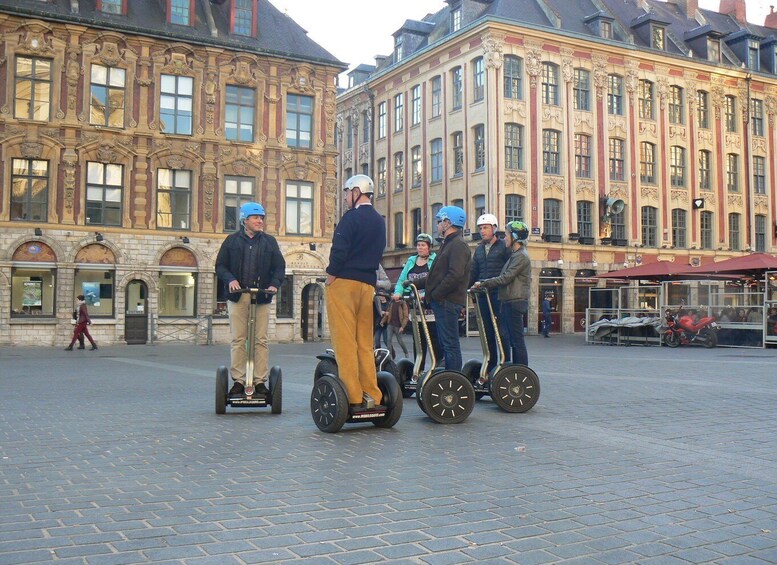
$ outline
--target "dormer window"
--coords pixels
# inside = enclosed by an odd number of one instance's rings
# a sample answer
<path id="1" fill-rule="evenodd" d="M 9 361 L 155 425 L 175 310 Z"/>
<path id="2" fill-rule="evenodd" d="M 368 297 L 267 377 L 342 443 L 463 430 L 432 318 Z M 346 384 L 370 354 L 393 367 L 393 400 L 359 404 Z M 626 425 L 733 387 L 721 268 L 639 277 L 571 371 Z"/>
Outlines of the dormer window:
<path id="1" fill-rule="evenodd" d="M 600 34 L 601 38 L 606 39 L 613 39 L 613 32 L 612 23 L 603 19 L 600 23 Z"/>
<path id="2" fill-rule="evenodd" d="M 720 40 L 716 39 L 708 38 L 707 41 L 707 56 L 708 60 L 715 63 L 721 63 L 720 55 L 721 51 L 720 46 Z"/>
<path id="3" fill-rule="evenodd" d="M 255 0 L 234 0 L 233 5 L 233 10 L 231 15 L 232 19 L 232 33 L 239 35 L 250 36 L 254 36 L 255 23 L 254 16 L 255 12 L 254 8 Z"/>
<path id="4" fill-rule="evenodd" d="M 461 8 L 459 7 L 451 10 L 451 32 L 457 32 L 461 27 Z"/>
<path id="5" fill-rule="evenodd" d="M 396 38 L 395 43 L 395 60 L 398 61 L 402 60 L 404 56 L 402 39 L 400 38 Z"/>
<path id="6" fill-rule="evenodd" d="M 753 40 L 749 40 L 747 48 L 747 65 L 749 69 L 758 71 L 760 67 L 759 54 L 759 42 Z"/>
<path id="7" fill-rule="evenodd" d="M 121 15 L 126 13 L 126 0 L 97 0 L 97 8 L 100 12 L 104 13 Z"/>
<path id="8" fill-rule="evenodd" d="M 192 5 L 191 0 L 168 0 L 168 5 L 169 23 L 186 26 L 189 26 L 192 19 Z"/>
<path id="9" fill-rule="evenodd" d="M 652 25 L 651 28 L 651 46 L 653 49 L 662 50 L 662 51 L 666 49 L 666 44 L 665 37 L 666 31 L 664 27 L 656 25 Z"/>

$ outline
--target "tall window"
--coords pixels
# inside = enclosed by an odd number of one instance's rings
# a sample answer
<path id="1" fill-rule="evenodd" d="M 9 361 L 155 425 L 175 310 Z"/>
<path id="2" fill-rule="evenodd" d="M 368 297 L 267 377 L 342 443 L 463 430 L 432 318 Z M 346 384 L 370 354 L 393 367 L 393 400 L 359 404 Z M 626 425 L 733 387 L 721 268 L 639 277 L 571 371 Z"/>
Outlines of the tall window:
<path id="1" fill-rule="evenodd" d="M 397 132 L 402 131 L 404 126 L 404 94 L 400 93 L 394 97 L 394 131 Z"/>
<path id="2" fill-rule="evenodd" d="M 701 91 L 697 91 L 697 120 L 699 128 L 709 128 L 709 96 L 707 92 L 699 90 Z"/>
<path id="3" fill-rule="evenodd" d="M 378 106 L 378 138 L 382 139 L 386 137 L 386 102 L 381 102 Z"/>
<path id="4" fill-rule="evenodd" d="M 739 192 L 738 158 L 738 154 L 727 154 L 726 159 L 727 190 L 730 192 Z"/>
<path id="5" fill-rule="evenodd" d="M 610 180 L 619 181 L 623 181 L 625 178 L 624 163 L 625 143 L 623 139 L 611 138 L 609 141 L 609 172 Z"/>
<path id="6" fill-rule="evenodd" d="M 463 174 L 463 166 L 464 162 L 463 149 L 463 132 L 455 132 L 452 137 L 453 139 L 453 152 L 454 176 L 459 176 Z"/>
<path id="7" fill-rule="evenodd" d="M 707 38 L 707 59 L 712 62 L 720 63 L 720 40 L 716 39 Z"/>
<path id="8" fill-rule="evenodd" d="M 475 212 L 474 216 L 479 217 L 485 213 L 485 195 L 476 195 L 473 199 L 473 207 Z"/>
<path id="9" fill-rule="evenodd" d="M 508 223 L 512 221 L 524 221 L 524 195 L 508 194 L 505 197 L 505 222 Z"/>
<path id="10" fill-rule="evenodd" d="M 412 232 L 412 240 L 410 241 L 415 241 L 417 237 L 421 232 L 422 222 L 422 212 L 420 208 L 415 208 L 411 210 Z"/>
<path id="11" fill-rule="evenodd" d="M 661 26 L 651 26 L 651 46 L 655 49 L 664 51 L 666 47 L 665 36 L 665 28 Z"/>
<path id="12" fill-rule="evenodd" d="M 724 99 L 725 117 L 725 127 L 727 132 L 737 132 L 736 103 L 736 97 L 727 94 Z"/>
<path id="13" fill-rule="evenodd" d="M 561 236 L 561 201 L 557 199 L 545 199 L 543 203 L 543 224 L 544 234 L 547 236 L 553 236 L 557 238 Z"/>
<path id="14" fill-rule="evenodd" d="M 451 72 L 452 105 L 452 110 L 460 109 L 462 106 L 462 71 L 461 67 L 456 67 Z"/>
<path id="15" fill-rule="evenodd" d="M 430 151 L 431 155 L 431 182 L 438 182 L 442 180 L 443 170 L 442 139 L 438 138 L 431 141 Z"/>
<path id="16" fill-rule="evenodd" d="M 580 238 L 593 238 L 593 203 L 589 201 L 577 201 L 577 230 Z"/>
<path id="17" fill-rule="evenodd" d="M 312 222 L 313 214 L 313 184 L 304 182 L 290 182 L 286 183 L 286 228 L 287 234 L 296 235 L 312 235 L 313 231 L 313 226 Z"/>
<path id="18" fill-rule="evenodd" d="M 377 180 L 378 196 L 381 197 L 385 196 L 387 183 L 386 177 L 387 171 L 386 162 L 386 158 L 382 158 L 377 161 Z"/>
<path id="19" fill-rule="evenodd" d="M 677 248 L 687 248 L 687 239 L 686 235 L 687 229 L 687 214 L 686 210 L 678 208 L 672 209 L 672 245 Z"/>
<path id="20" fill-rule="evenodd" d="M 101 5 L 101 11 L 104 13 L 117 14 L 122 15 L 122 0 L 102 0 Z"/>
<path id="21" fill-rule="evenodd" d="M 760 156 L 753 156 L 753 185 L 755 194 L 766 194 L 766 171 L 765 158 Z"/>
<path id="22" fill-rule="evenodd" d="M 157 229 L 181 229 L 186 230 L 190 228 L 190 209 L 192 181 L 191 170 L 158 169 L 157 196 Z"/>
<path id="23" fill-rule="evenodd" d="M 560 174 L 561 170 L 560 149 L 560 132 L 556 130 L 545 129 L 543 132 L 543 172 L 547 174 Z"/>
<path id="24" fill-rule="evenodd" d="M 627 242 L 626 229 L 626 212 L 625 208 L 621 212 L 612 215 L 611 225 L 612 227 L 612 237 L 613 243 L 617 242 L 625 244 Z"/>
<path id="25" fill-rule="evenodd" d="M 523 84 L 523 60 L 517 56 L 508 55 L 504 57 L 504 97 L 507 99 L 521 99 L 523 96 L 522 88 Z"/>
<path id="26" fill-rule="evenodd" d="M 755 252 L 766 252 L 766 216 L 762 215 L 755 215 L 754 221 L 755 241 Z"/>
<path id="27" fill-rule="evenodd" d="M 577 178 L 590 178 L 592 173 L 591 170 L 591 137 L 585 134 L 575 134 L 574 139 L 575 161 L 575 173 Z"/>
<path id="28" fill-rule="evenodd" d="M 639 115 L 640 119 L 653 120 L 655 115 L 654 112 L 654 83 L 648 80 L 640 80 L 638 87 L 638 99 Z"/>
<path id="29" fill-rule="evenodd" d="M 589 71 L 579 68 L 574 69 L 573 84 L 573 101 L 574 109 L 577 110 L 590 111 L 590 75 Z"/>
<path id="30" fill-rule="evenodd" d="M 361 116 L 362 122 L 362 142 L 365 143 L 370 141 L 371 133 L 370 124 L 371 126 L 371 115 L 368 111 L 364 111 Z"/>
<path id="31" fill-rule="evenodd" d="M 404 186 L 404 155 L 401 151 L 394 154 L 394 191 L 399 192 L 403 190 Z"/>
<path id="32" fill-rule="evenodd" d="M 10 216 L 12 220 L 47 222 L 47 212 L 49 181 L 48 161 L 35 159 L 21 159 L 13 158 L 12 163 L 12 168 L 10 208 Z"/>
<path id="33" fill-rule="evenodd" d="M 608 75 L 608 93 L 607 97 L 608 109 L 608 113 L 612 115 L 623 115 L 623 78 L 617 75 Z"/>
<path id="34" fill-rule="evenodd" d="M 235 0 L 234 7 L 233 33 L 240 35 L 251 36 L 253 35 L 253 8 L 254 0 Z"/>
<path id="35" fill-rule="evenodd" d="M 459 7 L 451 10 L 451 32 L 457 32 L 461 27 L 461 8 Z"/>
<path id="36" fill-rule="evenodd" d="M 670 86 L 668 106 L 669 119 L 670 123 L 677 124 L 684 124 L 683 99 L 683 89 L 675 85 Z"/>
<path id="37" fill-rule="evenodd" d="M 657 247 L 658 243 L 657 212 L 658 212 L 657 208 L 649 206 L 644 206 L 642 209 L 642 245 L 645 247 Z"/>
<path id="38" fill-rule="evenodd" d="M 686 186 L 685 179 L 685 148 L 678 146 L 670 146 L 670 183 L 672 187 L 683 188 Z"/>
<path id="39" fill-rule="evenodd" d="M 478 57 L 473 62 L 473 100 L 476 102 L 483 100 L 485 91 L 485 77 L 484 62 L 482 57 Z"/>
<path id="40" fill-rule="evenodd" d="M 640 143 L 640 181 L 643 183 L 653 184 L 656 182 L 655 169 L 655 145 L 649 142 L 643 142 Z"/>
<path id="41" fill-rule="evenodd" d="M 411 150 L 411 175 L 412 187 L 415 188 L 420 187 L 422 183 L 422 173 L 421 150 L 421 146 L 414 146 Z"/>
<path id="42" fill-rule="evenodd" d="M 701 239 L 701 249 L 713 249 L 713 216 L 712 212 L 706 211 L 702 211 L 700 215 Z"/>
<path id="43" fill-rule="evenodd" d="M 475 170 L 482 170 L 485 166 L 485 144 L 484 125 L 478 125 L 473 128 L 474 138 Z"/>
<path id="44" fill-rule="evenodd" d="M 741 219 L 741 215 L 736 213 L 730 213 L 728 218 L 729 240 L 729 248 L 733 251 L 739 251 L 741 248 L 740 223 Z"/>
<path id="45" fill-rule="evenodd" d="M 518 170 L 523 169 L 523 128 L 520 124 L 508 123 L 505 126 L 505 168 L 511 170 Z"/>
<path id="46" fill-rule="evenodd" d="M 764 136 L 764 113 L 763 100 L 753 98 L 751 101 L 751 105 L 750 109 L 751 113 L 750 119 L 752 126 L 752 135 L 757 136 Z"/>
<path id="47" fill-rule="evenodd" d="M 287 99 L 286 122 L 286 139 L 288 147 L 303 148 L 312 148 L 313 127 L 313 97 L 292 94 L 288 94 Z"/>
<path id="48" fill-rule="evenodd" d="M 224 215 L 224 231 L 228 232 L 232 232 L 237 230 L 239 226 L 239 211 L 241 206 L 246 203 L 254 200 L 254 178 L 249 177 L 229 176 L 225 176 Z"/>
<path id="49" fill-rule="evenodd" d="M 185 25 L 189 25 L 190 21 L 190 0 L 170 0 L 170 22 L 174 24 Z"/>
<path id="50" fill-rule="evenodd" d="M 711 152 L 707 150 L 699 150 L 699 188 L 702 190 L 711 190 L 711 177 L 712 173 L 711 166 Z"/>
<path id="51" fill-rule="evenodd" d="M 600 21 L 600 37 L 607 39 L 613 39 L 613 32 L 612 23 L 609 21 Z"/>
<path id="52" fill-rule="evenodd" d="M 124 127 L 125 89 L 125 69 L 109 67 L 93 64 L 91 68 L 90 124 L 120 128 Z"/>
<path id="53" fill-rule="evenodd" d="M 227 85 L 226 90 L 225 119 L 225 134 L 227 140 L 249 142 L 253 141 L 254 137 L 255 93 L 253 89 L 231 85 Z"/>
<path id="54" fill-rule="evenodd" d="M 46 121 L 50 118 L 51 93 L 51 60 L 17 56 L 15 64 L 15 89 L 14 116 L 18 118 Z"/>
<path id="55" fill-rule="evenodd" d="M 405 227 L 404 222 L 404 216 L 403 212 L 399 212 L 394 215 L 394 228 L 395 248 L 404 247 L 405 243 L 404 236 L 404 231 Z"/>
<path id="56" fill-rule="evenodd" d="M 411 125 L 417 125 L 421 123 L 421 89 L 420 85 L 417 85 L 412 88 L 411 93 L 412 98 L 411 117 Z"/>
<path id="57" fill-rule="evenodd" d="M 747 54 L 747 65 L 749 69 L 755 70 L 759 70 L 760 66 L 760 57 L 759 59 L 760 46 L 759 42 L 751 40 L 748 41 Z"/>
<path id="58" fill-rule="evenodd" d="M 184 135 L 192 135 L 193 79 L 189 77 L 161 74 L 160 112 L 161 127 L 164 133 Z"/>
<path id="59" fill-rule="evenodd" d="M 294 318 L 294 309 L 293 305 L 294 297 L 294 293 L 293 276 L 285 276 L 283 280 L 276 296 L 276 318 Z"/>
<path id="60" fill-rule="evenodd" d="M 121 226 L 122 220 L 123 166 L 118 164 L 107 164 L 95 162 L 87 162 L 86 212 L 86 224 Z"/>
<path id="61" fill-rule="evenodd" d="M 353 145 L 354 130 L 352 117 L 350 114 L 346 119 L 346 129 L 345 127 L 346 133 L 345 137 L 346 139 L 346 148 L 351 149 Z"/>
<path id="62" fill-rule="evenodd" d="M 558 66 L 549 62 L 544 62 L 542 65 L 542 103 L 550 105 L 559 105 L 559 85 Z"/>
<path id="63" fill-rule="evenodd" d="M 432 78 L 431 85 L 431 115 L 433 118 L 441 115 L 442 100 L 441 89 L 441 76 L 437 76 Z"/>

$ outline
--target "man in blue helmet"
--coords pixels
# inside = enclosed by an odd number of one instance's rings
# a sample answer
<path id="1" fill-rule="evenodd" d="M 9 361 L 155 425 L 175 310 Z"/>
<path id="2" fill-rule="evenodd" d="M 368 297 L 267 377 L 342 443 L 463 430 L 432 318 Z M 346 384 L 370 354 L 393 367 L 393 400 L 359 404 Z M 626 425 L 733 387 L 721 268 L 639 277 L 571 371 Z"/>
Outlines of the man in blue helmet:
<path id="1" fill-rule="evenodd" d="M 240 288 L 256 287 L 275 292 L 281 285 L 285 276 L 285 261 L 275 238 L 264 232 L 265 208 L 254 201 L 241 205 L 239 216 L 240 228 L 225 239 L 216 258 L 216 270 L 218 277 L 227 287 L 229 292 L 227 305 L 232 339 L 231 344 L 231 373 L 234 383 L 229 393 L 230 397 L 244 394 L 246 364 L 246 341 L 251 297 L 249 293 L 237 293 Z M 253 380 L 257 394 L 268 394 L 267 383 L 269 353 L 267 339 L 270 305 L 273 296 L 260 294 L 257 297 L 254 370 Z"/>
<path id="2" fill-rule="evenodd" d="M 466 213 L 462 208 L 454 206 L 443 206 L 436 215 L 438 233 L 443 239 L 440 249 L 426 279 L 419 279 L 415 284 L 420 288 L 425 288 L 425 297 L 430 303 L 436 319 L 438 346 L 444 353 L 445 369 L 459 371 L 462 367 L 462 357 L 458 331 L 458 316 L 465 307 L 466 301 L 466 293 L 471 267 L 471 255 L 469 247 L 462 237 L 462 231 L 466 223 Z"/>

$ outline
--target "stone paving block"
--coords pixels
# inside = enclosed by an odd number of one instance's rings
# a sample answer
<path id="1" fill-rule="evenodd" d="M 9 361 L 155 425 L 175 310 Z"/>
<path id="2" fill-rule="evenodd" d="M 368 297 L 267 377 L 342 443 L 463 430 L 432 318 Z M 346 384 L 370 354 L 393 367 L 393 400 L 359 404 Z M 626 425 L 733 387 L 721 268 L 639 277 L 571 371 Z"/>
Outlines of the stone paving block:
<path id="1" fill-rule="evenodd" d="M 63 547 L 55 549 L 54 552 L 57 556 L 62 558 L 75 557 L 83 557 L 91 555 L 107 554 L 114 553 L 108 544 L 92 544 L 90 545 L 86 545 Z"/>
<path id="2" fill-rule="evenodd" d="M 361 550 L 345 553 L 341 553 L 330 556 L 332 560 L 343 565 L 356 565 L 366 563 L 374 563 L 383 561 L 383 557 L 377 553 L 367 550 Z"/>
<path id="3" fill-rule="evenodd" d="M 215 555 L 234 554 L 243 551 L 249 551 L 255 549 L 247 541 L 239 540 L 235 540 L 236 541 L 210 543 L 199 546 L 209 555 Z"/>
<path id="4" fill-rule="evenodd" d="M 447 552 L 445 553 L 436 553 L 432 555 L 424 555 L 419 558 L 421 562 L 431 565 L 454 565 L 462 563 L 472 563 L 472 558 L 466 554 L 455 552 Z"/>
<path id="5" fill-rule="evenodd" d="M 295 559 L 297 556 L 286 549 L 276 549 L 247 552 L 242 552 L 240 555 L 240 559 L 246 563 L 277 563 L 282 561 Z"/>
<path id="6" fill-rule="evenodd" d="M 470 544 L 462 539 L 448 537 L 450 538 L 434 538 L 418 542 L 421 546 L 430 551 L 435 552 L 440 552 L 453 549 L 469 547 Z"/>
<path id="7" fill-rule="evenodd" d="M 291 546 L 286 549 L 301 557 L 324 556 L 339 552 L 340 550 L 334 543 L 328 542 L 316 542 L 318 543 L 313 543 Z"/>
<path id="8" fill-rule="evenodd" d="M 148 561 L 155 562 L 163 560 L 180 559 L 207 555 L 201 548 L 195 545 L 179 545 L 181 546 L 169 547 L 152 548 L 142 551 Z"/>

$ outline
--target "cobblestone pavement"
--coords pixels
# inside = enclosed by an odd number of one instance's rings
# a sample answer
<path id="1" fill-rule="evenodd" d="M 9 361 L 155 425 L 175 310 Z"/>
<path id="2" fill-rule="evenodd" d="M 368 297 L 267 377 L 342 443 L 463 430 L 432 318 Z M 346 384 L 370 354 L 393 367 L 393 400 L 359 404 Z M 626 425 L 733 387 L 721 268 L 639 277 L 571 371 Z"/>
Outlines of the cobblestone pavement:
<path id="1" fill-rule="evenodd" d="M 308 408 L 315 356 L 325 344 L 272 345 L 271 360 L 284 368 L 284 413 L 278 417 L 265 410 L 229 410 L 226 416 L 214 415 L 215 367 L 226 360 L 228 348 L 181 345 L 118 347 L 72 352 L 51 348 L 0 348 L 0 564 L 55 561 L 60 564 L 309 562 L 349 564 L 379 562 L 443 564 L 473 562 L 506 563 L 777 563 L 777 350 L 586 346 L 581 336 L 555 336 L 551 339 L 528 338 L 531 364 L 541 377 L 542 395 L 536 407 L 526 414 L 506 414 L 484 399 L 464 424 L 444 427 L 427 420 L 414 400 L 407 401 L 399 425 L 388 431 L 368 425 L 347 426 L 336 436 L 317 431 Z M 475 355 L 477 340 L 465 340 L 465 359 Z"/>

